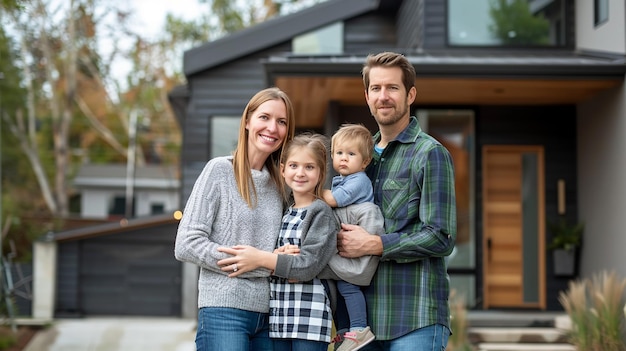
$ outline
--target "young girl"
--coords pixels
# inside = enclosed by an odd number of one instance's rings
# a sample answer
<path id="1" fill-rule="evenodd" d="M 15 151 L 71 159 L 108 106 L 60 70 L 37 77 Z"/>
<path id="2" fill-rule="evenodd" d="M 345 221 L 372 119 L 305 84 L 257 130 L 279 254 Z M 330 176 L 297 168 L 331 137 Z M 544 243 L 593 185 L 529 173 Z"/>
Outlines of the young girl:
<path id="1" fill-rule="evenodd" d="M 274 350 L 326 351 L 330 342 L 332 319 L 329 299 L 321 280 L 316 277 L 336 251 L 336 236 L 339 226 L 330 207 L 322 199 L 322 195 L 326 172 L 327 154 L 325 139 L 322 135 L 305 133 L 297 136 L 288 144 L 281 160 L 281 171 L 285 184 L 291 189 L 293 203 L 284 214 L 275 252 L 266 252 L 250 246 L 239 245 L 229 248 L 223 247 L 218 250 L 234 256 L 218 262 L 231 277 L 235 277 L 245 272 L 261 267 L 274 270 L 270 285 L 270 337 L 274 339 Z M 232 265 L 238 266 L 237 272 L 232 272 Z"/>

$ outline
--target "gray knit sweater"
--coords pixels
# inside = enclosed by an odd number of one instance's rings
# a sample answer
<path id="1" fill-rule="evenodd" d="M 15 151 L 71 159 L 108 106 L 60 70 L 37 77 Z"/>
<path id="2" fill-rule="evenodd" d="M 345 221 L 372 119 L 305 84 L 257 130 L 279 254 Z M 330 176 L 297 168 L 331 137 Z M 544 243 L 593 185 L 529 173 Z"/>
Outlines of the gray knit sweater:
<path id="1" fill-rule="evenodd" d="M 273 251 L 280 229 L 283 210 L 283 204 L 277 188 L 266 168 L 261 171 L 252 170 L 253 181 L 256 187 L 258 203 L 252 210 L 238 193 L 232 163 L 232 156 L 215 158 L 209 161 L 196 181 L 186 205 L 178 228 L 175 245 L 175 258 L 181 261 L 193 263 L 200 266 L 198 307 L 227 307 L 265 313 L 269 312 L 269 269 L 259 269 L 245 273 L 236 278 L 228 278 L 228 272 L 222 272 L 216 262 L 229 256 L 216 250 L 221 246 L 231 247 L 238 244 L 249 245 L 265 251 Z"/>

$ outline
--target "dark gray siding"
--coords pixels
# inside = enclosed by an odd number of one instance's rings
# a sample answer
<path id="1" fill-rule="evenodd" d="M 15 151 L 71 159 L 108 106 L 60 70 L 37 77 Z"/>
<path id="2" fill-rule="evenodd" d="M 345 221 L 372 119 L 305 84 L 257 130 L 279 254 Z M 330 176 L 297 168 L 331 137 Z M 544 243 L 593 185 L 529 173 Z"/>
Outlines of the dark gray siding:
<path id="1" fill-rule="evenodd" d="M 424 0 L 416 0 L 412 1 L 403 1 L 397 17 L 397 25 L 398 47 L 404 48 L 410 52 L 417 52 L 418 50 L 423 48 L 424 34 Z"/>
<path id="2" fill-rule="evenodd" d="M 477 145 L 476 156 L 476 193 L 475 200 L 476 214 L 477 272 L 482 272 L 482 232 L 483 228 L 482 217 L 482 166 L 481 151 L 483 146 L 488 144 L 543 145 L 545 154 L 545 212 L 547 220 L 555 220 L 557 216 L 557 179 L 564 179 L 568 185 L 568 191 L 566 199 L 567 217 L 573 221 L 577 219 L 576 169 L 576 111 L 574 106 L 543 106 L 539 107 L 517 106 L 504 107 L 486 106 L 477 109 L 476 128 Z M 546 285 L 547 307 L 550 311 L 563 309 L 558 301 L 559 292 L 567 288 L 568 278 L 554 277 L 552 270 L 553 265 L 551 252 L 546 252 Z M 477 289 L 477 297 L 482 296 L 482 277 L 478 274 Z M 546 244 L 550 242 L 551 234 L 546 231 Z"/>
<path id="3" fill-rule="evenodd" d="M 447 44 L 447 0 L 425 0 L 424 17 L 424 36 L 423 47 L 426 49 L 437 49 L 446 48 Z"/>
<path id="4" fill-rule="evenodd" d="M 156 227 L 144 228 L 133 231 L 59 243 L 57 282 L 56 316 L 73 315 L 110 315 L 179 316 L 181 309 L 181 263 L 175 260 L 173 253 L 177 223 Z"/>
<path id="5" fill-rule="evenodd" d="M 364 55 L 381 51 L 393 49 L 397 47 L 397 39 L 396 32 L 395 19 L 392 15 L 376 14 L 370 14 L 351 19 L 344 22 L 344 52 L 347 54 L 362 54 Z"/>
<path id="6" fill-rule="evenodd" d="M 55 315 L 61 316 L 72 315 L 79 315 L 81 311 L 79 295 L 80 287 L 79 275 L 80 259 L 80 248 L 81 241 L 73 241 L 58 245 L 56 293 L 56 300 Z"/>
<path id="7" fill-rule="evenodd" d="M 576 16 L 575 11 L 575 5 L 574 1 L 570 0 L 566 0 L 565 9 L 567 21 L 566 25 L 564 30 L 566 34 L 566 46 L 569 48 L 575 48 L 576 44 L 575 21 Z"/>

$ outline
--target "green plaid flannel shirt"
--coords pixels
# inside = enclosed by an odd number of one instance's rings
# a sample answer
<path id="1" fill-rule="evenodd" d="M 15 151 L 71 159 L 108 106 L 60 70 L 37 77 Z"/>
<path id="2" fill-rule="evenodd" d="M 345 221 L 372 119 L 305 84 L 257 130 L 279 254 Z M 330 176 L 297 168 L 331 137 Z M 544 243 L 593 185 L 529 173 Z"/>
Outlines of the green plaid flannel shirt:
<path id="1" fill-rule="evenodd" d="M 385 218 L 385 232 L 381 237 L 384 249 L 379 266 L 370 286 L 365 289 L 368 306 L 368 319 L 377 340 L 389 340 L 399 337 L 419 328 L 439 323 L 450 328 L 450 311 L 448 303 L 449 287 L 446 258 L 453 250 L 456 237 L 456 206 L 453 162 L 449 151 L 435 139 L 422 131 L 416 118 L 412 116 L 408 127 L 386 146 L 381 155 L 374 153 L 374 158 L 366 171 L 373 184 L 374 192 L 374 201 L 381 209 Z M 378 132 L 374 137 L 377 143 L 381 139 Z"/>

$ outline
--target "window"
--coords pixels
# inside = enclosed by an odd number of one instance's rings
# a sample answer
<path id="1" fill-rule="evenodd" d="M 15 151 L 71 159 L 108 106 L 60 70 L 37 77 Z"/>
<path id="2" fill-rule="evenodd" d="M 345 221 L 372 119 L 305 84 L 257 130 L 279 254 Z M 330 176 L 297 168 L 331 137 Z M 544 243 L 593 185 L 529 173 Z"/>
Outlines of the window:
<path id="1" fill-rule="evenodd" d="M 343 54 L 343 22 L 338 22 L 311 32 L 295 37 L 292 42 L 292 49 L 294 54 Z"/>
<path id="2" fill-rule="evenodd" d="M 109 205 L 108 214 L 110 218 L 122 217 L 126 216 L 126 196 L 120 196 L 116 195 L 112 200 Z M 132 203 L 133 207 L 130 212 L 130 218 L 135 216 L 134 204 L 136 199 L 133 197 Z"/>
<path id="3" fill-rule="evenodd" d="M 448 44 L 454 46 L 511 46 L 515 47 L 536 46 L 565 46 L 565 31 L 564 0 L 448 0 Z"/>
<path id="4" fill-rule="evenodd" d="M 163 214 L 165 213 L 165 205 L 161 203 L 157 203 L 155 204 L 151 204 L 151 208 L 150 212 L 152 215 Z"/>
<path id="5" fill-rule="evenodd" d="M 455 170 L 455 180 L 457 207 L 457 238 L 454 251 L 448 258 L 448 271 L 450 275 L 450 282 L 451 288 L 463 293 L 468 305 L 473 306 L 476 302 L 476 257 L 475 218 L 473 205 L 475 201 L 474 188 L 474 135 L 474 112 L 470 110 L 455 110 L 417 109 L 415 113 L 423 129 L 442 143 L 449 151 L 453 159 Z"/>
<path id="6" fill-rule="evenodd" d="M 234 150 L 236 149 L 238 137 L 239 127 L 241 117 L 213 117 L 211 120 L 211 138 L 210 142 L 211 152 L 211 158 L 218 156 L 224 156 L 231 155 Z"/>
<path id="7" fill-rule="evenodd" d="M 608 0 L 594 0 L 594 26 L 598 26 L 608 21 L 608 6 L 609 8 Z"/>

